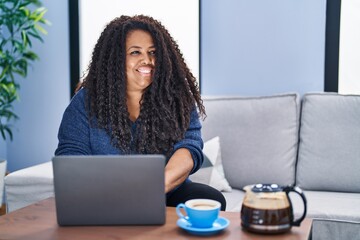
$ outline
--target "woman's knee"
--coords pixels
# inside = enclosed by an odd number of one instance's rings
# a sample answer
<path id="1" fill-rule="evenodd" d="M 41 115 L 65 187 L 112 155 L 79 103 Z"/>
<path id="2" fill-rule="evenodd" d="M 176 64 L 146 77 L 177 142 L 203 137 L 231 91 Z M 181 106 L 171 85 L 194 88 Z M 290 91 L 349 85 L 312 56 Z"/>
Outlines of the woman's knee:
<path id="1" fill-rule="evenodd" d="M 167 205 L 170 206 L 175 206 L 179 203 L 183 203 L 187 201 L 188 200 L 199 198 L 203 198 L 215 200 L 221 203 L 221 210 L 225 212 L 226 206 L 226 200 L 222 193 L 216 189 L 210 186 L 204 184 L 193 182 L 187 182 L 180 187 L 173 193 L 167 199 Z"/>
<path id="2" fill-rule="evenodd" d="M 203 184 L 198 183 L 194 183 L 194 185 L 196 185 L 195 189 L 197 192 L 201 197 L 201 198 L 205 198 L 215 200 L 221 203 L 221 210 L 224 211 L 225 211 L 226 207 L 226 200 L 224 196 L 221 192 L 214 188 L 210 186 Z"/>
<path id="3" fill-rule="evenodd" d="M 224 211 L 225 211 L 226 207 L 226 200 L 223 194 L 219 191 L 215 189 L 215 191 L 218 193 L 213 194 L 213 198 L 212 199 L 217 201 L 221 203 L 221 210 Z"/>

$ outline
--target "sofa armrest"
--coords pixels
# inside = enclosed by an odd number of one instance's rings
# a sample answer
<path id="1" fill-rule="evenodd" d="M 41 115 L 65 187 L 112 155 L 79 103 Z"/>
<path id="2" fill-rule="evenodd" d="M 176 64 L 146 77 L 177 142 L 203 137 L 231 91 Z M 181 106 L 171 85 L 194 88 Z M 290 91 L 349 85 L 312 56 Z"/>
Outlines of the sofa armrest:
<path id="1" fill-rule="evenodd" d="M 5 177 L 5 190 L 7 205 L 7 212 L 11 212 L 18 209 L 29 205 L 52 196 L 54 196 L 53 183 L 53 177 L 52 162 L 47 162 L 42 164 L 41 164 L 19 170 L 11 173 Z"/>

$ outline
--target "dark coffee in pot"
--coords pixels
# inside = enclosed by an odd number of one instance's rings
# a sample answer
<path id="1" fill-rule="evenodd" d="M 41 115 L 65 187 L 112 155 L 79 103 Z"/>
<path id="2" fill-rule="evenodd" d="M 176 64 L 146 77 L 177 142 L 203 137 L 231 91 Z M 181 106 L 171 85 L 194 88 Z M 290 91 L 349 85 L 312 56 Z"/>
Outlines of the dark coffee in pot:
<path id="1" fill-rule="evenodd" d="M 301 189 L 295 186 L 290 186 L 282 187 L 277 184 L 258 184 L 254 185 L 250 185 L 243 187 L 246 192 L 243 202 L 241 212 L 241 223 L 244 229 L 258 233 L 272 233 L 270 234 L 286 232 L 291 229 L 292 226 L 300 226 L 300 223 L 304 220 L 306 213 L 306 199 Z M 289 192 L 295 192 L 302 198 L 304 205 L 304 210 L 302 216 L 294 221 L 293 211 L 290 198 L 289 197 Z"/>
<path id="2" fill-rule="evenodd" d="M 243 205 L 241 211 L 241 223 L 244 228 L 250 231 L 258 233 L 280 233 L 288 231 L 291 227 L 291 223 L 293 219 L 292 211 L 291 211 L 290 207 L 275 209 L 256 209 Z"/>

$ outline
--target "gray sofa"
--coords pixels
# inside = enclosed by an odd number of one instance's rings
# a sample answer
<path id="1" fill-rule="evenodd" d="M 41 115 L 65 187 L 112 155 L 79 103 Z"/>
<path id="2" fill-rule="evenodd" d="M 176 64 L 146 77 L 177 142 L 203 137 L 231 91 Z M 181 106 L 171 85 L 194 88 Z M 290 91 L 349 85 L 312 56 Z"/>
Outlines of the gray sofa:
<path id="1" fill-rule="evenodd" d="M 224 192 L 227 202 L 227 211 L 240 211 L 244 193 L 241 189 L 247 185 L 258 183 L 277 183 L 283 185 L 297 185 L 304 190 L 308 204 L 307 217 L 313 218 L 312 239 L 360 239 L 360 96 L 335 94 L 331 93 L 311 93 L 303 95 L 302 99 L 296 94 L 287 94 L 265 97 L 241 98 L 209 98 L 204 101 L 207 113 L 207 117 L 203 124 L 203 137 L 205 141 L 216 136 L 220 137 L 222 163 L 226 179 L 232 188 L 232 192 Z M 302 213 L 303 205 L 299 197 L 291 196 L 296 216 Z"/>
<path id="2" fill-rule="evenodd" d="M 218 137 L 219 145 L 214 165 L 219 172 L 205 167 L 190 178 L 201 181 L 222 189 L 227 201 L 227 211 L 240 211 L 244 193 L 241 189 L 247 185 L 258 183 L 277 183 L 283 185 L 297 185 L 303 189 L 308 201 L 308 210 L 307 217 L 313 218 L 312 239 L 360 239 L 360 96 L 325 93 L 306 94 L 300 99 L 299 94 L 292 93 L 271 96 L 246 98 L 242 97 L 207 98 L 204 101 L 208 117 L 203 121 L 203 137 L 205 141 Z M 8 208 L 12 211 L 53 195 L 52 174 L 52 167 L 50 162 L 10 173 L 5 179 Z M 299 197 L 291 195 L 295 215 L 301 214 L 303 207 Z M 214 153 L 214 144 L 204 146 Z"/>

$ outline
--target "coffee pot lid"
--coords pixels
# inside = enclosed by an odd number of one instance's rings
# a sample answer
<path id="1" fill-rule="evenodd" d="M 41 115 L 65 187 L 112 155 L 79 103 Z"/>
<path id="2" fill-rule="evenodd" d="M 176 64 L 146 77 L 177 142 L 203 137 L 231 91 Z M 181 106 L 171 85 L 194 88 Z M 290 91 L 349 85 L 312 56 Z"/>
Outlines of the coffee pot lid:
<path id="1" fill-rule="evenodd" d="M 278 192 L 283 191 L 282 187 L 277 184 L 257 184 L 253 186 L 251 190 L 256 193 L 265 192 Z"/>

